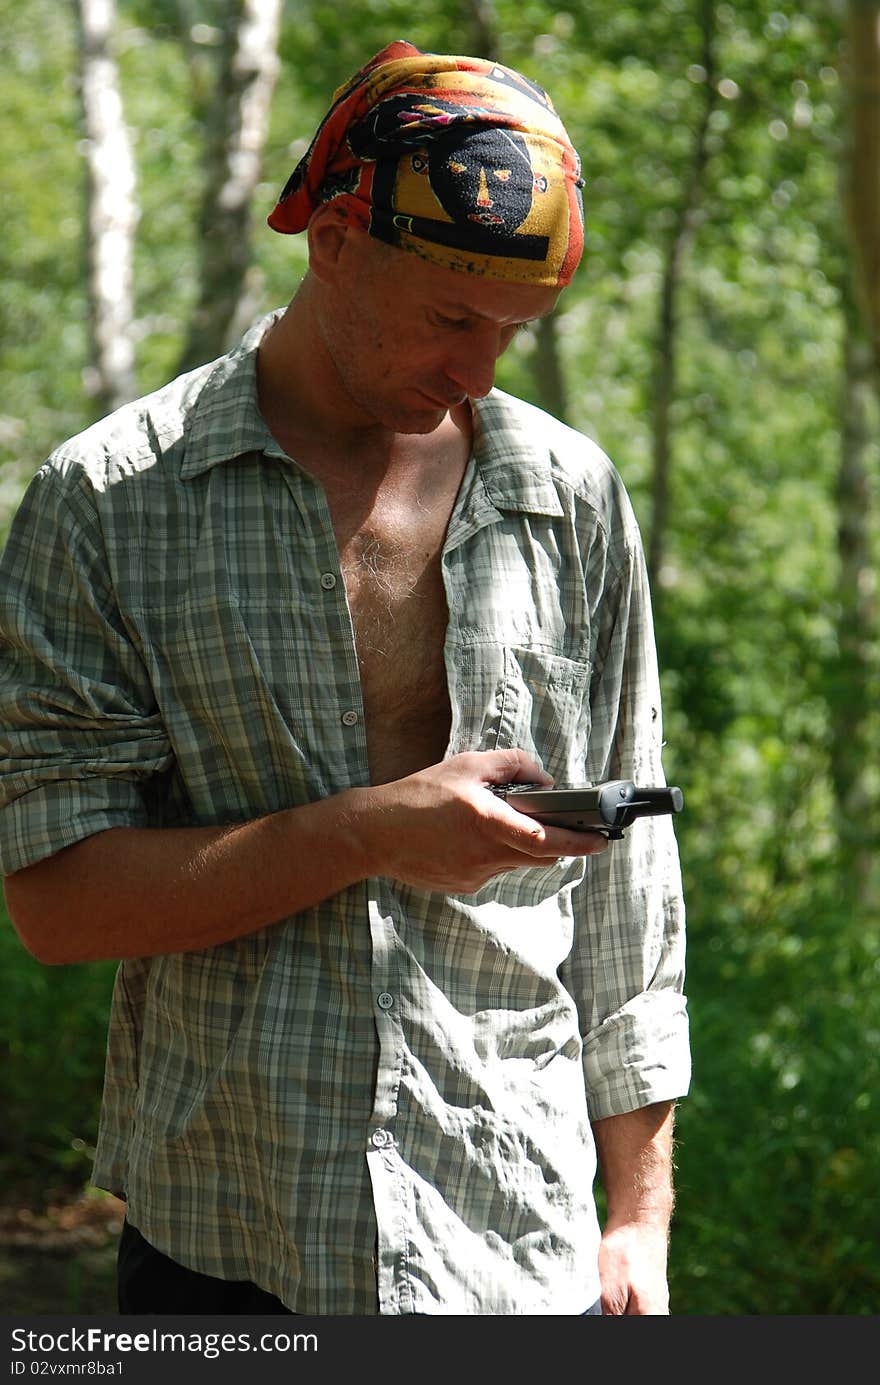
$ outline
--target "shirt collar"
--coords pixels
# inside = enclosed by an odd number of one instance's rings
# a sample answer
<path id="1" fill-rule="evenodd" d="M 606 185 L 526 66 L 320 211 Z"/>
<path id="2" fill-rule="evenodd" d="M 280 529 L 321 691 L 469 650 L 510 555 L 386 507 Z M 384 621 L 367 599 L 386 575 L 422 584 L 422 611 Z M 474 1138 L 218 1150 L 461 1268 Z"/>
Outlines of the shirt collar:
<path id="1" fill-rule="evenodd" d="M 191 479 L 220 463 L 253 451 L 287 461 L 287 456 L 273 436 L 258 408 L 256 369 L 257 352 L 264 334 L 284 310 L 279 309 L 263 318 L 250 329 L 238 347 L 219 361 L 210 371 L 186 426 L 186 450 L 180 473 L 183 480 Z M 473 401 L 474 439 L 474 461 L 488 499 L 500 512 L 521 511 L 561 516 L 563 509 L 553 481 L 550 452 L 540 442 L 539 422 L 528 417 L 531 407 L 496 388 L 484 399 Z"/>
<path id="2" fill-rule="evenodd" d="M 186 449 L 180 472 L 182 479 L 188 480 L 223 462 L 248 453 L 257 452 L 284 458 L 284 453 L 266 425 L 258 407 L 256 365 L 258 348 L 266 331 L 281 314 L 279 310 L 267 315 L 250 329 L 237 348 L 221 359 L 210 369 L 195 406 L 188 418 L 185 431 Z"/>
<path id="3" fill-rule="evenodd" d="M 533 407 L 495 388 L 486 398 L 473 402 L 474 432 L 474 457 L 487 497 L 499 511 L 521 511 L 559 516 L 564 512 L 553 477 L 551 454 L 547 446 L 541 442 L 543 415 Z"/>

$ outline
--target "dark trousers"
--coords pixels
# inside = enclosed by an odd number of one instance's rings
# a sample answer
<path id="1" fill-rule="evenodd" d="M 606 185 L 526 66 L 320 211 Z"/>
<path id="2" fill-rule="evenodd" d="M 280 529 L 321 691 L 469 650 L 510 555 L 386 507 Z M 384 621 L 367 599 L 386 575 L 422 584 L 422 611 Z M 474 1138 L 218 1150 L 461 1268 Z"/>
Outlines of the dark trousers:
<path id="1" fill-rule="evenodd" d="M 117 1289 L 119 1314 L 253 1315 L 292 1314 L 278 1299 L 249 1281 L 227 1281 L 191 1270 L 179 1264 L 149 1244 L 139 1231 L 126 1221 L 123 1225 L 117 1259 Z"/>
<path id="2" fill-rule="evenodd" d="M 191 1270 L 179 1264 L 150 1245 L 137 1229 L 125 1221 L 121 1235 L 117 1263 L 118 1309 L 121 1314 L 261 1315 L 294 1315 L 277 1298 L 248 1281 L 227 1281 Z M 587 1310 L 587 1314 L 602 1314 L 599 1302 Z"/>

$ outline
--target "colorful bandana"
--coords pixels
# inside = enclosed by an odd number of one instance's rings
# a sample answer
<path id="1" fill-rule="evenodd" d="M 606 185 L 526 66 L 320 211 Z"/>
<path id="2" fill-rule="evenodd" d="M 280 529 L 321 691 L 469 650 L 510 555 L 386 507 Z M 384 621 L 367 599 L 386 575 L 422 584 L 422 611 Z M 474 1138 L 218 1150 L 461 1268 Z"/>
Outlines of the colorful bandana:
<path id="1" fill-rule="evenodd" d="M 387 46 L 334 95 L 334 102 L 267 221 L 274 230 L 291 234 L 304 230 L 318 205 L 336 198 L 352 221 L 383 241 L 450 268 L 497 279 L 557 287 L 569 284 L 584 248 L 580 161 L 546 92 L 515 71 L 478 58 L 426 54 L 401 39 Z"/>

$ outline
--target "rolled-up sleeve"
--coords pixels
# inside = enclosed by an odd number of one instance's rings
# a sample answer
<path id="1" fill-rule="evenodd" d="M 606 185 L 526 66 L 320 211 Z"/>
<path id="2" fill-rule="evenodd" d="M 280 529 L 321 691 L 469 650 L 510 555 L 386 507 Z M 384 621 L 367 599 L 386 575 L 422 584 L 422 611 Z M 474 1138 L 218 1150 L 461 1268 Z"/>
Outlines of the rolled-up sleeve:
<path id="1" fill-rule="evenodd" d="M 111 827 L 146 825 L 145 788 L 152 777 L 170 768 L 172 751 L 146 670 L 116 603 L 97 510 L 84 477 L 49 463 L 33 479 L 14 519 L 0 564 L 0 873 L 8 875 L 90 835 Z"/>
<path id="2" fill-rule="evenodd" d="M 560 973 L 580 1012 L 586 1090 L 591 1118 L 600 1119 L 686 1094 L 692 1073 L 685 991 L 685 917 L 678 849 L 670 816 L 641 819 L 599 856 L 590 859 L 575 898 L 575 944 Z M 664 783 L 660 692 L 649 589 L 641 545 L 635 530 L 621 563 L 609 580 L 597 609 L 596 660 L 591 695 L 592 728 L 585 775 L 590 783 L 619 778 L 646 785 Z"/>

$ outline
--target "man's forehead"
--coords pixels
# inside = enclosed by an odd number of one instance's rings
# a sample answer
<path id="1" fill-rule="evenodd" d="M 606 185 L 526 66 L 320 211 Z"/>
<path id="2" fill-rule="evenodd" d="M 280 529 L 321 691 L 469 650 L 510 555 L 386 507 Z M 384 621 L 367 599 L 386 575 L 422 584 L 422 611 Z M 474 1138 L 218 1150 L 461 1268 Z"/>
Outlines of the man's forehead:
<path id="1" fill-rule="evenodd" d="M 524 321 L 546 316 L 553 312 L 561 291 L 546 287 L 494 283 L 490 286 L 484 280 L 468 285 L 468 293 L 458 293 L 453 290 L 434 295 L 435 306 L 452 314 L 493 322 L 499 322 L 508 318 L 512 321 Z"/>
<path id="2" fill-rule="evenodd" d="M 373 239 L 366 232 L 346 221 L 340 212 L 347 235 L 354 238 L 364 263 L 396 289 L 394 301 L 403 306 L 402 299 L 408 299 L 410 306 L 420 305 L 433 308 L 445 314 L 487 320 L 499 324 L 524 322 L 551 314 L 563 291 L 561 287 L 492 278 L 482 274 L 469 274 Z"/>

